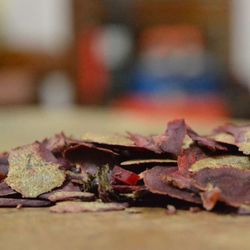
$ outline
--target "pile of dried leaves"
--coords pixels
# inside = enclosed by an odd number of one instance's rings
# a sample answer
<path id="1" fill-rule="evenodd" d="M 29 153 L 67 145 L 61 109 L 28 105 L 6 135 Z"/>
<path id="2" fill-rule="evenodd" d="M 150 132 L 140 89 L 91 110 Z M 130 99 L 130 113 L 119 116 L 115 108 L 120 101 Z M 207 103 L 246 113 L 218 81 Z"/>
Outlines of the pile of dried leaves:
<path id="1" fill-rule="evenodd" d="M 121 210 L 129 206 L 167 206 L 169 214 L 175 213 L 176 209 L 188 209 L 193 212 L 203 209 L 226 213 L 250 214 L 250 125 L 240 126 L 229 124 L 215 129 L 211 135 L 201 136 L 191 129 L 182 119 L 169 122 L 166 130 L 162 135 L 146 136 L 130 133 L 125 136 L 116 136 L 99 137 L 92 135 L 86 135 L 80 140 L 67 137 L 62 133 L 43 141 L 19 147 L 7 152 L 0 154 L 0 207 L 16 207 L 27 206 L 34 207 L 51 206 L 50 212 L 75 212 Z"/>

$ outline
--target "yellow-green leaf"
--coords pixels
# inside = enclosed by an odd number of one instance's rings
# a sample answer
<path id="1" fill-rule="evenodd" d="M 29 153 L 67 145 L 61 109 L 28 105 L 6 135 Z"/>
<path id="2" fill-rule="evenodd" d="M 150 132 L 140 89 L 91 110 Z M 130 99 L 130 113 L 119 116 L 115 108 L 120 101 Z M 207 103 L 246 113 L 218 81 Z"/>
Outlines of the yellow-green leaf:
<path id="1" fill-rule="evenodd" d="M 144 164 L 148 164 L 152 163 L 153 165 L 155 162 L 156 166 L 157 164 L 172 163 L 176 163 L 176 160 L 168 159 L 142 159 L 140 160 L 131 160 L 125 161 L 120 164 L 122 166 L 139 165 Z"/>
<path id="2" fill-rule="evenodd" d="M 131 140 L 124 136 L 119 134 L 107 135 L 101 135 L 89 133 L 84 134 L 81 139 L 85 141 L 90 142 L 102 144 L 112 145 L 129 146 L 134 146 L 134 144 Z"/>
<path id="3" fill-rule="evenodd" d="M 9 160 L 9 170 L 8 175 L 5 181 L 11 188 L 22 194 L 23 197 L 35 198 L 41 194 L 51 191 L 53 189 L 62 185 L 65 179 L 65 173 L 59 169 L 59 165 L 56 160 L 50 152 L 44 148 L 40 143 L 37 142 L 32 144 L 15 149 L 10 152 L 8 160 Z"/>
<path id="4" fill-rule="evenodd" d="M 212 168 L 229 167 L 241 169 L 250 169 L 250 157 L 246 156 L 245 156 L 226 155 L 222 156 L 210 157 L 199 160 L 193 164 L 189 170 L 189 171 L 194 172 L 200 171 L 201 170 L 205 168 Z"/>

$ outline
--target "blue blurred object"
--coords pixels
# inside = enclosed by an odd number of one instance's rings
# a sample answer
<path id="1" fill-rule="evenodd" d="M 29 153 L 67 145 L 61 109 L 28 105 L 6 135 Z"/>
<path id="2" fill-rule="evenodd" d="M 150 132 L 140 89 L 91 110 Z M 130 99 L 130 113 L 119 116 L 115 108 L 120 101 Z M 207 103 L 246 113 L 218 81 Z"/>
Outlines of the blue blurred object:
<path id="1" fill-rule="evenodd" d="M 222 90 L 219 74 L 215 70 L 209 69 L 205 70 L 199 74 L 191 76 L 184 75 L 178 74 L 174 75 L 170 75 L 166 74 L 161 76 L 154 74 L 151 72 L 147 71 L 140 67 L 139 67 L 133 72 L 132 83 L 130 89 L 133 93 L 137 94 L 150 95 L 154 95 L 163 96 L 177 94 L 219 94 Z"/>
<path id="2" fill-rule="evenodd" d="M 180 26 L 156 26 L 142 32 L 141 46 L 141 50 L 138 56 L 137 62 L 132 75 L 132 83 L 130 87 L 130 91 L 137 95 L 158 96 L 169 96 L 173 97 L 177 96 L 211 94 L 219 95 L 222 89 L 220 69 L 214 57 L 209 54 L 205 47 L 202 34 L 197 27 L 189 26 Z"/>

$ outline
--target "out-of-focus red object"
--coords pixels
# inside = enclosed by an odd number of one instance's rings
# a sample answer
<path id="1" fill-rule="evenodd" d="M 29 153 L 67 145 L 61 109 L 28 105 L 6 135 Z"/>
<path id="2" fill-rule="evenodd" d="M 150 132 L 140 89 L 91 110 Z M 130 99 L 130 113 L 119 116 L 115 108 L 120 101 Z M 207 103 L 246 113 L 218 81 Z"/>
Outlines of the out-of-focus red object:
<path id="1" fill-rule="evenodd" d="M 161 119 L 167 117 L 173 118 L 180 117 L 188 119 L 201 120 L 206 120 L 210 121 L 227 118 L 230 116 L 229 110 L 223 99 L 221 99 L 218 97 L 205 96 L 180 99 L 176 98 L 165 100 L 151 100 L 147 98 L 139 97 L 128 96 L 120 99 L 114 102 L 113 105 L 114 108 L 125 111 L 129 111 L 139 116 L 151 118 L 156 119 Z"/>
<path id="2" fill-rule="evenodd" d="M 95 42 L 98 37 L 98 33 L 101 31 L 96 27 L 88 27 L 80 36 L 78 41 L 77 52 L 77 74 L 78 92 L 77 92 L 80 103 L 85 104 L 100 104 L 103 99 L 107 89 L 109 80 L 109 75 L 107 70 L 102 60 L 95 51 Z"/>

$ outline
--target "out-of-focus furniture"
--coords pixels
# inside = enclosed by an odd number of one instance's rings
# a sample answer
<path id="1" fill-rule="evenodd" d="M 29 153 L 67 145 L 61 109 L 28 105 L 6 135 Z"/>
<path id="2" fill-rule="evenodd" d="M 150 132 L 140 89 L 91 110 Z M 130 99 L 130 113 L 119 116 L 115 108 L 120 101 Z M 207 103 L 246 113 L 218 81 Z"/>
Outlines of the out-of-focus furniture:
<path id="1" fill-rule="evenodd" d="M 61 70 L 67 72 L 71 76 L 73 76 L 73 69 L 70 58 L 71 58 L 71 53 L 65 53 L 65 55 L 59 56 L 50 56 L 49 54 L 45 54 L 41 52 L 25 52 L 15 51 L 3 48 L 1 48 L 0 51 L 0 105 L 19 104 L 29 104 L 37 102 L 37 93 L 39 85 L 45 76 L 51 72 L 57 70 Z"/>

